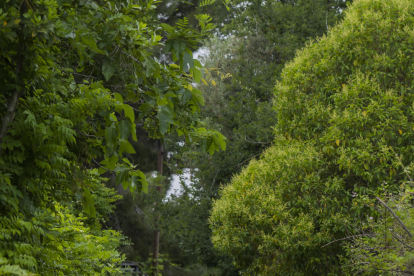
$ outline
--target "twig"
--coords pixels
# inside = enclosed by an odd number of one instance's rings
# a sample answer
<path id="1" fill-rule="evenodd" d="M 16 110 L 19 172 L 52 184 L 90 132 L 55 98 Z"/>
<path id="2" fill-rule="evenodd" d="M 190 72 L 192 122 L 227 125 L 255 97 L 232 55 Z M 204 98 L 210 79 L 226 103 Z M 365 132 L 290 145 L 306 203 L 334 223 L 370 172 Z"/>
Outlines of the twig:
<path id="1" fill-rule="evenodd" d="M 257 156 L 261 155 L 263 153 L 258 153 L 260 154 L 257 154 L 243 161 L 237 165 L 235 166 L 237 167 L 241 166 L 244 162 L 248 161 Z"/>
<path id="2" fill-rule="evenodd" d="M 215 182 L 215 180 L 220 170 L 218 169 L 213 179 L 210 189 L 211 192 L 213 187 L 213 186 Z"/>
<path id="3" fill-rule="evenodd" d="M 76 132 L 84 136 L 88 137 L 92 137 L 100 139 L 104 138 L 105 137 L 100 137 L 93 135 L 86 134 L 76 129 L 75 130 Z"/>
<path id="4" fill-rule="evenodd" d="M 107 171 L 112 172 L 114 171 L 108 169 L 104 167 L 100 164 L 94 159 L 92 159 L 97 165 Z"/>
<path id="5" fill-rule="evenodd" d="M 399 239 L 397 234 L 392 232 L 391 230 L 391 234 L 403 245 L 413 250 L 414 250 L 414 247 L 412 247 L 409 245 L 408 245 Z"/>
<path id="6" fill-rule="evenodd" d="M 377 200 L 392 213 L 395 218 L 399 221 L 403 228 L 409 235 L 411 238 L 412 236 L 412 235 L 405 225 L 404 224 L 400 219 L 392 210 L 392 209 L 387 206 L 380 198 L 376 197 Z"/>
<path id="7" fill-rule="evenodd" d="M 364 236 L 369 237 L 373 237 L 376 235 L 370 234 L 359 234 L 361 235 L 356 235 L 350 236 L 340 239 L 335 240 L 326 244 L 320 247 L 322 248 L 336 242 L 352 238 L 357 237 L 362 237 Z"/>

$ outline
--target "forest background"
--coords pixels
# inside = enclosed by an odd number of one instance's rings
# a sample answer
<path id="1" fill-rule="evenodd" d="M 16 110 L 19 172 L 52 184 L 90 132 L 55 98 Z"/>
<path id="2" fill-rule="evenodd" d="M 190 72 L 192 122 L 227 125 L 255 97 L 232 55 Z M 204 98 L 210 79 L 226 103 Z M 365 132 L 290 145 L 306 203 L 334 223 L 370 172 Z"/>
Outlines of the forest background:
<path id="1" fill-rule="evenodd" d="M 218 198 L 220 185 L 225 184 L 253 158 L 258 158 L 263 151 L 270 146 L 274 138 L 273 127 L 276 123 L 276 115 L 273 109 L 273 88 L 285 64 L 294 58 L 295 52 L 309 41 L 326 33 L 328 29 L 342 18 L 342 13 L 346 8 L 350 1 L 311 1 L 283 1 L 264 4 L 260 2 L 236 1 L 231 3 L 229 11 L 222 3 L 215 2 L 207 6 L 199 8 L 200 2 L 189 3 L 168 1 L 159 3 L 157 10 L 162 21 L 173 25 L 179 18 L 188 17 L 190 22 L 194 22 L 194 16 L 200 13 L 209 13 L 217 27 L 214 36 L 208 40 L 201 50 L 203 64 L 207 70 L 203 72 L 206 83 L 200 83 L 200 90 L 204 91 L 206 105 L 202 109 L 202 117 L 210 127 L 220 131 L 228 139 L 226 151 L 220 152 L 210 156 L 193 146 L 177 146 L 177 137 L 170 137 L 166 141 L 166 147 L 168 151 L 174 152 L 167 161 L 172 173 L 179 173 L 183 168 L 192 173 L 191 187 L 188 180 L 183 182 L 184 192 L 162 203 L 161 250 L 171 263 L 194 269 L 200 264 L 204 267 L 215 268 L 217 275 L 238 275 L 238 271 L 233 265 L 230 257 L 215 250 L 211 240 L 212 233 L 208 221 L 213 200 Z M 132 196 L 126 194 L 122 203 L 118 205 L 112 218 L 111 227 L 123 230 L 136 246 L 124 247 L 133 259 L 144 260 L 149 257 L 152 250 L 152 230 L 144 221 L 145 217 L 137 213 L 135 205 L 142 210 L 148 210 L 156 196 L 136 198 L 134 206 Z M 156 170 L 156 149 L 152 148 L 152 168 L 147 170 Z M 177 275 L 188 275 L 182 271 L 176 270 Z M 202 270 L 196 270 L 192 275 L 199 275 Z M 146 153 L 140 155 L 145 158 L 151 154 Z M 164 193 L 169 187 L 168 183 L 163 189 Z M 138 235 L 134 233 L 147 233 Z"/>
<path id="2" fill-rule="evenodd" d="M 405 241 L 412 228 L 410 189 L 399 195 L 395 188 L 410 179 L 410 137 L 398 137 L 408 132 L 410 119 L 404 121 L 392 136 L 381 134 L 383 145 L 396 145 L 396 151 L 384 151 L 384 158 L 348 167 L 348 175 L 340 173 L 347 162 L 335 163 L 340 151 L 336 146 L 349 149 L 341 139 L 333 139 L 323 121 L 316 128 L 312 120 L 303 123 L 290 112 L 308 109 L 284 91 L 313 90 L 316 82 L 322 87 L 328 82 L 310 69 L 312 82 L 293 72 L 308 72 L 306 66 L 295 65 L 306 59 L 302 48 L 311 49 L 327 36 L 348 40 L 350 22 L 389 22 L 393 32 L 409 24 L 413 7 L 404 1 L 358 1 L 343 24 L 332 32 L 333 26 L 342 21 L 352 1 L 308 0 L 293 1 L 161 1 L 157 2 L 111 1 L 9 1 L 0 4 L 0 45 L 2 53 L 1 85 L 4 89 L 1 95 L 0 165 L 1 217 L 0 275 L 118 275 L 121 260 L 136 261 L 151 274 L 154 228 L 161 232 L 159 272 L 163 275 L 280 275 L 322 275 L 339 272 L 340 264 L 370 273 L 396 271 L 402 275 L 412 266 L 411 241 Z M 387 118 L 411 116 L 405 108 L 411 105 L 409 100 L 399 105 L 410 80 L 391 68 L 399 68 L 396 62 L 384 62 L 391 67 L 381 69 L 367 57 L 358 59 L 344 58 L 341 73 L 332 68 L 332 76 L 369 91 L 356 76 L 363 70 L 377 73 L 378 88 L 398 89 L 400 100 L 395 95 L 394 106 L 400 106 L 401 114 L 391 108 Z M 289 200 L 291 192 L 300 200 L 307 186 L 318 190 L 319 179 L 327 179 L 334 186 L 316 192 L 324 197 L 330 191 L 344 201 L 340 207 L 335 199 L 325 202 L 342 212 L 353 210 L 370 214 L 351 229 L 332 214 L 317 215 L 314 222 L 305 221 L 300 208 L 313 210 L 316 201 Z M 259 219 L 246 230 L 243 225 L 258 213 L 248 214 L 242 207 L 256 201 L 256 206 L 268 206 L 260 198 L 266 199 L 277 186 L 285 205 L 297 204 L 288 211 L 258 209 L 259 218 L 273 211 L 281 217 L 263 221 Z M 382 51 L 403 55 L 411 51 L 403 43 L 391 44 L 398 35 L 390 38 L 379 35 L 378 45 L 362 44 L 355 48 Z M 275 223 L 307 226 L 291 232 L 285 244 L 278 244 L 279 233 L 270 233 Z M 246 183 L 253 183 L 257 172 L 263 172 L 265 182 L 258 176 L 257 185 L 250 190 L 257 196 L 246 203 L 237 199 Z M 172 178 L 186 171 L 191 179 L 181 181 L 181 192 L 166 197 Z M 342 248 L 338 242 L 324 251 L 320 247 L 345 236 L 356 238 Z M 295 165 L 306 162 L 303 171 L 318 171 L 318 178 L 297 173 Z M 306 102 L 327 107 L 329 102 L 319 95 Z M 164 176 L 156 175 L 161 148 L 164 158 Z M 288 177 L 268 170 L 268 164 L 292 172 Z M 311 232 L 312 242 L 294 240 L 300 235 L 308 237 Z M 360 134 L 359 129 L 353 138 L 358 150 Z M 378 206 L 387 207 L 394 216 L 387 217 L 388 211 L 379 211 Z M 313 57 L 310 68 L 318 68 L 317 58 Z M 372 238 L 377 235 L 384 236 L 384 244 Z M 315 128 L 315 138 L 303 126 Z M 386 23 L 378 33 L 389 33 Z M 378 161 L 392 164 L 382 167 L 374 164 Z M 295 144 L 295 140 L 308 141 L 306 145 Z M 352 55 L 351 47 L 340 52 Z M 279 101 L 274 100 L 276 82 Z M 317 231 L 327 228 L 324 238 Z M 300 186 L 282 186 L 293 181 Z M 332 169 L 324 173 L 322 163 Z M 277 206 L 278 200 L 271 198 L 271 205 Z M 282 251 L 277 260 L 274 254 L 278 249 Z M 327 59 L 339 60 L 339 53 Z M 308 113 L 321 114 L 323 108 Z M 401 232 L 396 227 L 400 224 L 406 228 Z M 373 17 L 360 17 L 366 12 Z M 362 207 L 348 207 L 352 203 Z M 372 251 L 379 257 L 372 259 Z M 358 29 L 356 36 L 364 32 Z"/>

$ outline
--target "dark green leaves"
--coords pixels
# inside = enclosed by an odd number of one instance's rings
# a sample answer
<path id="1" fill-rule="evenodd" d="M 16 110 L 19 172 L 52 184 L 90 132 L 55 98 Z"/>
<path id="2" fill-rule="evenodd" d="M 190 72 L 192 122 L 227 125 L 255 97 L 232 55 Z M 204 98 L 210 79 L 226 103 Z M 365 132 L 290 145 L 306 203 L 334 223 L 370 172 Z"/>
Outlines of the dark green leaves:
<path id="1" fill-rule="evenodd" d="M 123 139 L 127 140 L 131 134 L 132 132 L 132 123 L 128 120 L 124 120 L 119 123 L 118 127 L 121 139 Z"/>
<path id="2" fill-rule="evenodd" d="M 104 76 L 106 81 L 109 81 L 115 72 L 115 68 L 109 63 L 104 63 L 102 67 L 102 72 Z"/>
<path id="3" fill-rule="evenodd" d="M 90 190 L 86 187 L 85 186 L 83 190 L 84 190 L 82 198 L 82 203 L 85 211 L 88 215 L 92 217 L 96 217 L 96 211 L 94 201 L 91 194 Z"/>
<path id="4" fill-rule="evenodd" d="M 106 154 L 107 156 L 111 156 L 114 152 L 116 148 L 118 145 L 118 141 L 119 133 L 115 123 L 112 123 L 110 127 L 106 128 L 105 133 L 106 143 L 107 147 Z"/>
<path id="5" fill-rule="evenodd" d="M 175 29 L 171 26 L 167 24 L 163 23 L 161 23 L 160 26 L 166 31 L 171 34 L 173 34 Z"/>
<path id="6" fill-rule="evenodd" d="M 174 41 L 173 45 L 175 52 L 176 55 L 179 56 L 183 53 L 186 47 L 185 43 L 181 41 Z"/>
<path id="7" fill-rule="evenodd" d="M 169 124 L 173 124 L 173 116 L 169 110 L 165 108 L 164 108 L 158 111 L 159 129 L 159 130 L 162 135 L 166 133 L 167 132 L 169 128 Z"/>

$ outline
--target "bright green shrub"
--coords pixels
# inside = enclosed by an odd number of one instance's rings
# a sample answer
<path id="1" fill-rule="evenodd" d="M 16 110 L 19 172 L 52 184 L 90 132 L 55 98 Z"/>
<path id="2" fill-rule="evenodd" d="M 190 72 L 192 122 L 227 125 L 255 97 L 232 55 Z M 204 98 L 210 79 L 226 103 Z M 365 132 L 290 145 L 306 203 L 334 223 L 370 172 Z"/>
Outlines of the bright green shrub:
<path id="1" fill-rule="evenodd" d="M 402 164 L 410 164 L 413 160 L 414 148 L 412 144 L 414 128 L 413 111 L 414 97 L 412 92 L 414 88 L 414 2 L 407 0 L 361 0 L 354 3 L 346 13 L 344 21 L 330 31 L 328 35 L 309 45 L 298 53 L 296 58 L 284 70 L 275 90 L 275 103 L 278 120 L 276 128 L 277 138 L 275 144 L 263 157 L 261 161 L 252 163 L 223 190 L 221 199 L 215 202 L 211 218 L 215 246 L 233 256 L 238 267 L 262 275 L 324 275 L 341 273 L 338 255 L 343 253 L 339 242 L 320 248 L 326 243 L 353 233 L 356 226 L 352 222 L 367 211 L 376 213 L 355 203 L 352 193 L 370 195 L 385 180 L 394 190 L 405 178 L 394 154 L 401 156 Z M 253 194 L 248 197 L 243 196 L 243 191 Z M 275 221 L 280 217 L 285 217 L 285 221 Z"/>
<path id="2" fill-rule="evenodd" d="M 275 271 L 282 274 L 288 274 L 291 270 L 317 271 L 321 273 L 327 269 L 323 264 L 332 263 L 330 259 L 336 257 L 332 248 L 321 250 L 317 245 L 329 242 L 331 230 L 333 226 L 339 230 L 344 230 L 348 219 L 341 211 L 343 202 L 338 202 L 333 195 L 347 199 L 341 179 L 329 175 L 326 161 L 322 159 L 322 155 L 311 144 L 296 142 L 280 141 L 276 147 L 271 147 L 262 157 L 261 161 L 252 161 L 248 167 L 239 175 L 234 178 L 231 184 L 222 191 L 222 199 L 216 202 L 212 213 L 213 242 L 221 249 L 233 255 L 238 266 L 248 269 L 252 272 L 260 272 L 265 274 L 274 275 Z M 298 263 L 297 259 L 308 259 L 303 263 Z"/>

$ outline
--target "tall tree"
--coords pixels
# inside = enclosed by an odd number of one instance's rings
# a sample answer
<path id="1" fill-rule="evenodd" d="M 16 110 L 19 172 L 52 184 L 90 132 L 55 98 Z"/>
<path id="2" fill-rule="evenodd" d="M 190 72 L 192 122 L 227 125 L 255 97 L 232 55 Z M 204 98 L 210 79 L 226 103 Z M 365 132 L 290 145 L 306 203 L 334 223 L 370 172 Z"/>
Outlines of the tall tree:
<path id="1" fill-rule="evenodd" d="M 413 34 L 410 30 L 413 26 L 414 5 L 412 1 L 402 0 L 377 1 L 373 0 L 363 0 L 353 3 L 345 13 L 345 19 L 327 34 L 298 52 L 296 58 L 286 66 L 275 89 L 275 110 L 277 114 L 276 137 L 274 144 L 258 161 L 253 161 L 223 190 L 221 199 L 214 203 L 211 219 L 214 243 L 217 247 L 233 256 L 238 267 L 250 272 L 265 275 L 316 275 L 343 274 L 339 256 L 345 254 L 339 243 L 325 244 L 357 234 L 358 223 L 369 217 L 378 218 L 379 214 L 372 206 L 361 205 L 356 198 L 357 194 L 373 197 L 382 184 L 389 185 L 388 193 L 398 191 L 400 185 L 408 180 L 400 163 L 408 167 L 414 160 L 412 141 L 414 118 L 412 108 L 414 102 L 412 69 Z"/>
<path id="2" fill-rule="evenodd" d="M 113 266 L 121 257 L 110 254 L 108 264 L 104 261 L 89 271 L 76 266 L 83 254 L 56 254 L 62 250 L 69 253 L 71 246 L 63 240 L 46 259 L 34 248 L 44 248 L 60 237 L 60 227 L 70 227 L 71 214 L 82 225 L 82 217 L 74 208 L 81 203 L 84 211 L 91 219 L 97 218 L 97 236 L 105 235 L 100 229 L 96 197 L 99 193 L 96 182 L 103 183 L 99 175 L 109 172 L 115 175 L 115 182 L 132 191 L 147 191 L 148 187 L 145 175 L 127 156 L 136 152 L 130 143 L 137 140 L 137 128 L 144 129 L 150 137 L 160 139 L 170 132 L 177 132 L 188 140 L 215 139 L 210 151 L 215 151 L 224 146 L 224 138 L 220 133 L 203 128 L 198 117 L 200 106 L 204 104 L 203 94 L 190 83 L 200 81 L 200 62 L 192 58 L 192 52 L 204 36 L 189 28 L 186 20 L 180 20 L 175 27 L 160 23 L 153 13 L 156 7 L 151 0 L 146 3 L 135 1 L 108 1 L 104 5 L 99 1 L 55 0 L 15 1 L 1 1 L 0 8 L 0 65 L 0 83 L 2 87 L 0 111 L 0 207 L 2 217 L 0 241 L 6 245 L 0 249 L 0 254 L 10 264 L 45 275 L 49 265 L 55 265 L 51 273 L 70 275 L 65 272 L 86 275 L 101 273 Z M 159 44 L 163 36 L 176 64 L 163 64 L 153 57 L 151 50 Z M 201 32 L 208 32 L 212 27 L 207 16 L 200 16 Z M 103 242 L 113 251 L 120 241 L 115 244 L 108 238 Z M 76 261 L 65 267 L 66 258 L 75 258 Z M 99 247 L 99 237 L 93 244 Z M 61 212 L 62 204 L 66 209 Z"/>

